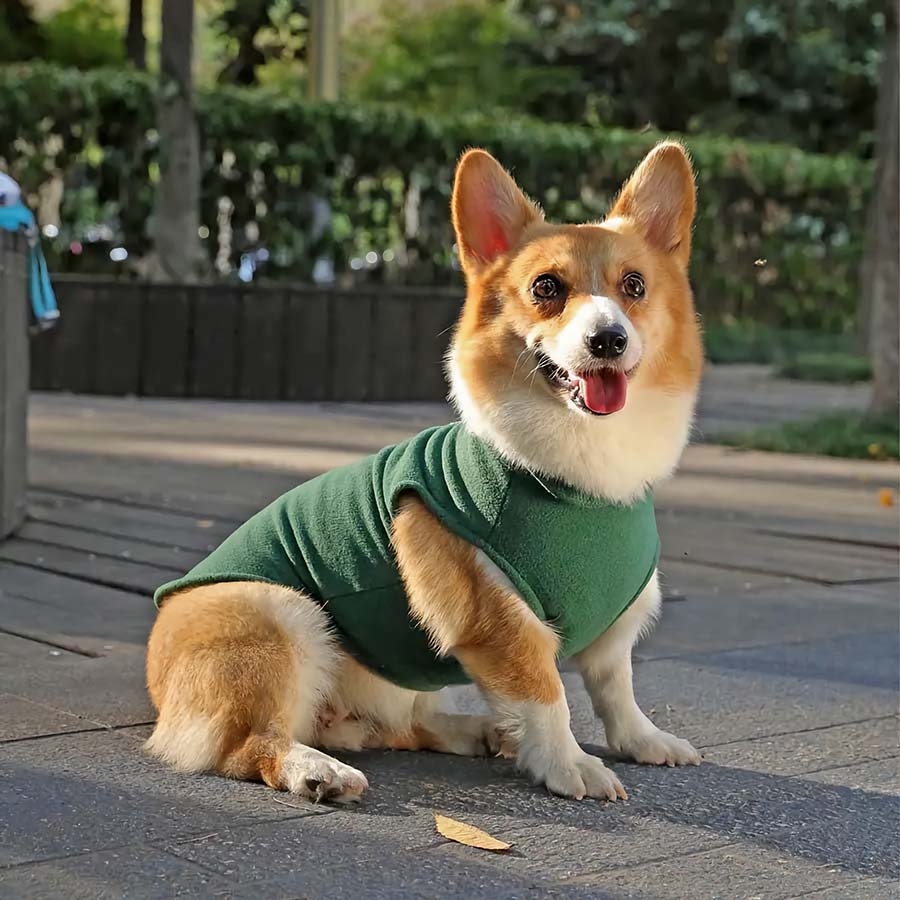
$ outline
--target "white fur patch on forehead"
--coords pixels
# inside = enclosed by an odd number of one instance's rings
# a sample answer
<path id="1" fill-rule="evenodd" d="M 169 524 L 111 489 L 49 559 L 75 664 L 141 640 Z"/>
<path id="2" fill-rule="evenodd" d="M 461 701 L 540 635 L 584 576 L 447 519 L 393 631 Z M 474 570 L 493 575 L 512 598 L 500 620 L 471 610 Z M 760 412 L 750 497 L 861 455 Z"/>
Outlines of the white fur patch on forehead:
<path id="1" fill-rule="evenodd" d="M 591 295 L 590 300 L 595 310 L 594 321 L 597 324 L 605 324 L 607 325 L 615 323 L 625 324 L 628 320 L 621 308 L 612 300 L 609 297 L 601 295 Z"/>

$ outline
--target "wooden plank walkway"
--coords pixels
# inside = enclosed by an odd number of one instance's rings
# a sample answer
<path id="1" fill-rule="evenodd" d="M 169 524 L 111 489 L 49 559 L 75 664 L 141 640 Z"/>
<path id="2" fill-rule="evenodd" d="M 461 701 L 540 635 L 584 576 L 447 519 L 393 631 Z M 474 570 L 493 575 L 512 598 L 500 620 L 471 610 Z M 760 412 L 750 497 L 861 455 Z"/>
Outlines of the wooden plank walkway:
<path id="1" fill-rule="evenodd" d="M 899 466 L 737 452 L 709 445 L 690 448 L 681 473 L 658 493 L 667 602 L 658 632 L 639 647 L 637 691 L 654 720 L 701 745 L 709 761 L 697 770 L 660 771 L 613 762 L 633 799 L 616 807 L 555 801 L 515 779 L 507 764 L 411 754 L 363 754 L 356 760 L 373 782 L 372 797 L 356 812 L 309 807 L 256 786 L 172 775 L 139 753 L 153 716 L 143 688 L 143 647 L 154 613 L 149 595 L 155 586 L 187 569 L 248 515 L 297 482 L 447 418 L 444 405 L 352 406 L 137 400 L 38 395 L 32 401 L 29 519 L 15 538 L 0 544 L 0 897 L 171 896 L 177 889 L 193 896 L 357 896 L 361 877 L 374 897 L 681 896 L 689 878 L 692 896 L 889 896 L 897 874 L 897 640 L 898 508 L 880 505 L 879 490 L 898 487 Z M 430 823 L 431 808 L 467 820 L 516 843 L 515 859 L 478 856 L 436 839 Z M 602 740 L 584 695 L 567 672 L 576 733 L 588 745 Z M 462 709 L 479 705 L 471 690 L 453 694 Z M 321 876 L 323 853 L 341 858 Z"/>

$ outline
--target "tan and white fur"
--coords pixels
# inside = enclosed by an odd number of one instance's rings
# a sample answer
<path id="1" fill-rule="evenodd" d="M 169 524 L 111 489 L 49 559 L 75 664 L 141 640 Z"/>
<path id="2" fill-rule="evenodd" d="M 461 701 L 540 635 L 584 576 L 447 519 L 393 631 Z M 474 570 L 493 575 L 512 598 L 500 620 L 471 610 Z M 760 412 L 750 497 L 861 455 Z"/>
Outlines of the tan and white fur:
<path id="1" fill-rule="evenodd" d="M 368 787 L 365 775 L 327 752 L 368 748 L 421 749 L 467 755 L 507 752 L 533 781 L 564 797 L 626 798 L 617 775 L 576 743 L 557 663 L 558 637 L 519 597 L 509 581 L 483 553 L 448 531 L 415 496 L 406 495 L 395 518 L 392 537 L 412 616 L 426 630 L 440 654 L 456 657 L 486 697 L 494 717 L 459 716 L 442 711 L 439 694 L 416 693 L 384 681 L 355 662 L 332 636 L 326 610 L 293 590 L 258 583 L 226 583 L 194 588 L 167 599 L 150 636 L 147 667 L 149 691 L 160 716 L 147 749 L 182 772 L 212 771 L 234 778 L 255 780 L 317 800 L 355 801 Z M 668 142 L 655 147 L 626 183 L 606 221 L 583 225 L 550 225 L 490 154 L 474 149 L 463 156 L 456 173 L 452 211 L 468 293 L 448 358 L 452 394 L 464 425 L 539 479 L 557 479 L 610 501 L 630 502 L 674 470 L 688 438 L 703 356 L 686 272 L 695 202 L 692 169 L 681 146 Z M 700 756 L 690 744 L 658 729 L 638 708 L 632 688 L 631 648 L 659 615 L 660 592 L 655 574 L 638 599 L 605 633 L 574 659 L 614 752 L 646 764 L 699 764 Z M 595 415 L 579 401 L 578 379 L 609 376 L 627 380 L 627 401 L 611 415 Z M 616 360 L 598 359 L 585 341 L 612 325 L 627 337 L 627 347 Z M 548 300 L 535 297 L 537 281 L 548 275 L 562 291 Z M 572 379 L 558 383 L 545 374 L 548 366 Z"/>

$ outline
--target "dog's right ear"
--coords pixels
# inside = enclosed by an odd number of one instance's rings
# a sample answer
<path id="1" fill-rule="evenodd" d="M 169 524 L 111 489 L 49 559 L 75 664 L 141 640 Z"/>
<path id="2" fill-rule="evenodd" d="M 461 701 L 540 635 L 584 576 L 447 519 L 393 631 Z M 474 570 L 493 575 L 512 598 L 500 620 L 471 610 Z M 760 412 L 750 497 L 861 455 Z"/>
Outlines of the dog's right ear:
<path id="1" fill-rule="evenodd" d="M 499 256 L 515 246 L 525 228 L 533 222 L 542 218 L 541 210 L 528 199 L 505 169 L 486 151 L 474 148 L 463 155 L 457 167 L 452 198 L 452 216 L 462 268 L 468 277 L 479 274 Z"/>

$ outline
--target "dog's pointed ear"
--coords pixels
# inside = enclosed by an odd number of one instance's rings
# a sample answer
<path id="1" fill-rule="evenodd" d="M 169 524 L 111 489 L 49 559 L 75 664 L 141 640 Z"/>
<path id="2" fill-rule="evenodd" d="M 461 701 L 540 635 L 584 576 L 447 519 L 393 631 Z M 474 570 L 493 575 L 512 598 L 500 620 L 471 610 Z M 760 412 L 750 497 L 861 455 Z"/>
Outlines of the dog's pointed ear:
<path id="1" fill-rule="evenodd" d="M 499 256 L 514 247 L 528 225 L 542 218 L 540 209 L 529 200 L 502 166 L 486 150 L 474 149 L 466 152 L 457 166 L 452 199 L 452 216 L 462 268 L 467 275 L 478 274 Z"/>
<path id="2" fill-rule="evenodd" d="M 622 218 L 634 222 L 648 242 L 658 249 L 671 254 L 683 265 L 687 265 L 690 253 L 691 229 L 696 207 L 696 196 L 694 176 L 689 158 L 683 146 L 673 141 L 666 141 L 657 145 L 642 161 L 624 185 L 608 218 Z"/>

